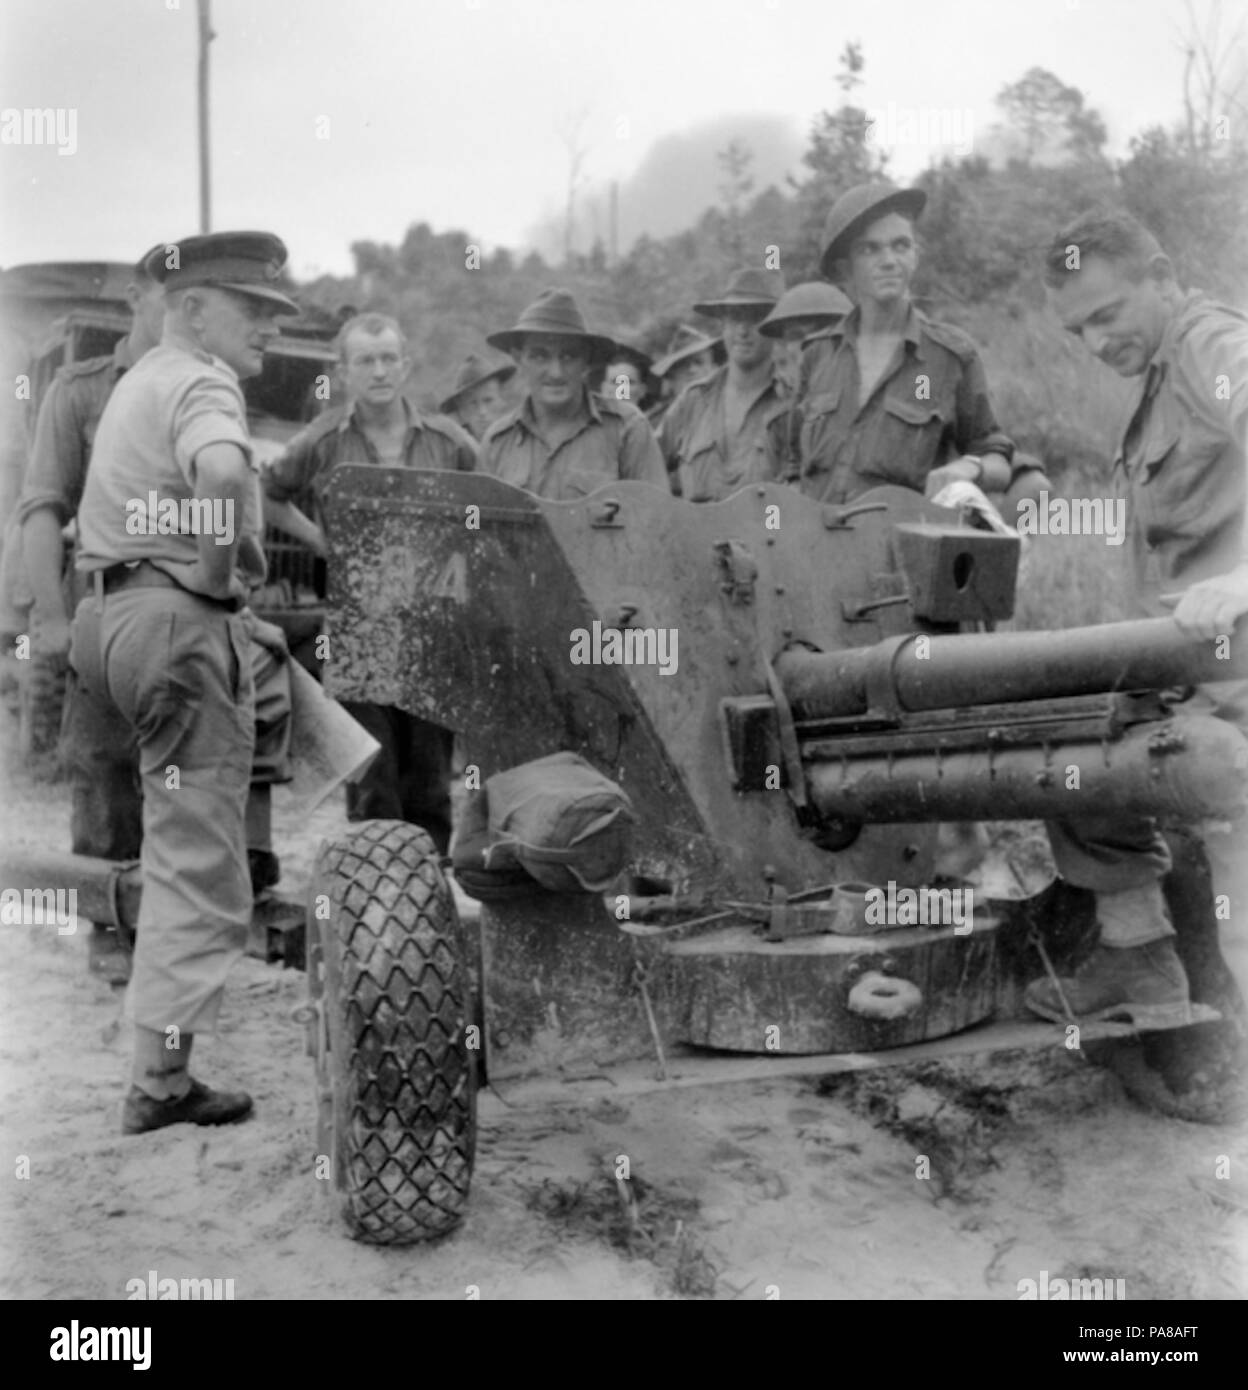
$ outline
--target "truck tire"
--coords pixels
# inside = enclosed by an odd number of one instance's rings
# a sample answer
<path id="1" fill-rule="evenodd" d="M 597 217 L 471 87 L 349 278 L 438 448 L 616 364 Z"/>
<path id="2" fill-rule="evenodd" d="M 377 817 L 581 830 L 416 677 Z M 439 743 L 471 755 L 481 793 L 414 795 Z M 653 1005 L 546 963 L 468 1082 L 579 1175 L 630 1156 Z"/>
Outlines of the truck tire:
<path id="1" fill-rule="evenodd" d="M 314 1045 L 319 1087 L 319 1155 L 329 1155 L 331 1185 L 352 1235 L 368 1243 L 400 1245 L 437 1238 L 455 1229 L 465 1213 L 475 1150 L 476 1116 L 475 1050 L 469 1046 L 469 987 L 456 910 L 433 843 L 425 832 L 403 821 L 364 821 L 321 847 L 311 883 L 308 916 L 309 982 L 316 1022 Z"/>

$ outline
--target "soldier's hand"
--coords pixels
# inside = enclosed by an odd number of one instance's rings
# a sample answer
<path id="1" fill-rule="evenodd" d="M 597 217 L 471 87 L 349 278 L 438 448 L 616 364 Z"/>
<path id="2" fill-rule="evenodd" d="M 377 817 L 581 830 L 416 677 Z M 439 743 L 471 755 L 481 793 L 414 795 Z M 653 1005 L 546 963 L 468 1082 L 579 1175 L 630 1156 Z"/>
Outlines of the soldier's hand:
<path id="1" fill-rule="evenodd" d="M 1181 595 L 1169 594 L 1160 596 L 1162 602 L 1175 607 L 1174 617 L 1181 630 L 1190 637 L 1212 640 L 1231 633 L 1237 620 L 1248 611 L 1248 563 L 1223 574 L 1197 583 Z"/>
<path id="2" fill-rule="evenodd" d="M 36 655 L 63 660 L 68 658 L 71 642 L 71 629 L 70 622 L 63 613 L 52 614 L 42 613 L 36 608 L 32 613 L 32 645 Z"/>
<path id="3" fill-rule="evenodd" d="M 966 481 L 977 483 L 982 475 L 982 468 L 977 460 L 969 458 L 959 458 L 933 470 L 927 477 L 925 484 L 925 496 L 929 498 L 935 497 L 947 484 L 956 481 Z"/>
<path id="4" fill-rule="evenodd" d="M 289 654 L 285 633 L 280 626 L 261 619 L 252 614 L 250 614 L 251 639 L 266 649 L 279 662 L 285 661 Z"/>

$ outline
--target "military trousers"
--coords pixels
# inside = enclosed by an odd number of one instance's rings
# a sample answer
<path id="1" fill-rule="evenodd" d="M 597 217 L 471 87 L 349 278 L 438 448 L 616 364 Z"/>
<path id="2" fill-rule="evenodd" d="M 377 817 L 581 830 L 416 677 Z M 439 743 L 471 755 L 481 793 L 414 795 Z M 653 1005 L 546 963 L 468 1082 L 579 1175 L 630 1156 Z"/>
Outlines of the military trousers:
<path id="1" fill-rule="evenodd" d="M 247 620 L 217 604 L 182 590 L 135 588 L 83 602 L 75 616 L 70 659 L 84 687 L 103 691 L 125 721 L 137 743 L 142 802 L 142 896 L 126 1011 L 136 1024 L 162 1032 L 173 1027 L 192 1034 L 215 1027 L 229 970 L 243 953 L 253 904 L 245 846 L 244 816 L 255 739 L 254 702 Z M 95 606 L 94 621 L 84 615 L 87 606 Z"/>
<path id="2" fill-rule="evenodd" d="M 1171 869 L 1171 854 L 1157 821 L 1146 817 L 1123 817 L 1105 813 L 1093 818 L 1049 823 L 1048 830 L 1057 870 L 1068 882 L 1097 892 L 1101 939 L 1115 946 L 1134 946 L 1172 933 L 1162 906 L 1160 880 Z M 1209 861 L 1214 895 L 1225 898 L 1231 907 L 1232 937 L 1243 937 L 1248 929 L 1248 816 L 1233 821 L 1210 823 L 1197 827 Z M 1229 721 L 1248 737 L 1248 682 L 1236 681 L 1197 686 L 1186 699 L 1171 703 L 1176 714 L 1212 715 Z"/>
<path id="3" fill-rule="evenodd" d="M 67 673 L 60 753 L 71 787 L 71 836 L 73 852 L 116 860 L 138 859 L 142 841 L 142 803 L 137 744 L 133 730 L 107 694 L 99 677 L 84 680 L 72 661 Z M 250 782 L 265 786 L 290 779 L 291 700 L 289 667 L 257 642 L 248 644 L 255 697 L 256 738 Z M 75 629 L 88 651 L 98 644 L 100 612 L 93 595 L 79 601 L 75 614 Z"/>

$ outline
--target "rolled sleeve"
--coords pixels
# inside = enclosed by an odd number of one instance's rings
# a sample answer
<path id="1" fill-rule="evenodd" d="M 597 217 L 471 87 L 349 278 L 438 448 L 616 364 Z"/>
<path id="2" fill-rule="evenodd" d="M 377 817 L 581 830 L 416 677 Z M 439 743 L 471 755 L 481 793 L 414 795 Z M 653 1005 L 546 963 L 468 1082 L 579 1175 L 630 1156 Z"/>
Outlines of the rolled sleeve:
<path id="1" fill-rule="evenodd" d="M 989 396 L 986 375 L 978 355 L 974 353 L 964 365 L 957 395 L 957 415 L 954 437 L 960 452 L 978 455 L 993 453 L 1002 455 L 1008 462 L 1012 461 L 1015 449 L 1013 440 L 998 426 Z"/>
<path id="2" fill-rule="evenodd" d="M 262 464 L 260 472 L 262 490 L 265 496 L 274 502 L 288 502 L 300 496 L 318 473 L 320 461 L 308 430 L 295 437 L 279 457 Z"/>
<path id="3" fill-rule="evenodd" d="M 250 463 L 253 455 L 252 445 L 247 429 L 241 394 L 227 382 L 199 378 L 179 402 L 172 419 L 174 456 L 179 468 L 188 481 L 193 483 L 195 458 L 203 449 L 216 444 L 233 444 L 240 448 Z"/>

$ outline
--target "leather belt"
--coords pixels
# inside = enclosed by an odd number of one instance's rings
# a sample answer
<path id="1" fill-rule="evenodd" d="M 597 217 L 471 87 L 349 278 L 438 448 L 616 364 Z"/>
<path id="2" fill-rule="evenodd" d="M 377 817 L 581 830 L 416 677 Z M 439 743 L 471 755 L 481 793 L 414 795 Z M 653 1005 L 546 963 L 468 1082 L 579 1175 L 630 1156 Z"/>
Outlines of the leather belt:
<path id="1" fill-rule="evenodd" d="M 120 564 L 95 572 L 97 594 L 109 594 L 137 588 L 159 588 L 180 591 L 231 612 L 238 612 L 244 605 L 242 599 L 232 598 L 227 600 L 219 599 L 187 589 L 162 570 L 147 561 L 141 561 L 136 565 Z"/>

